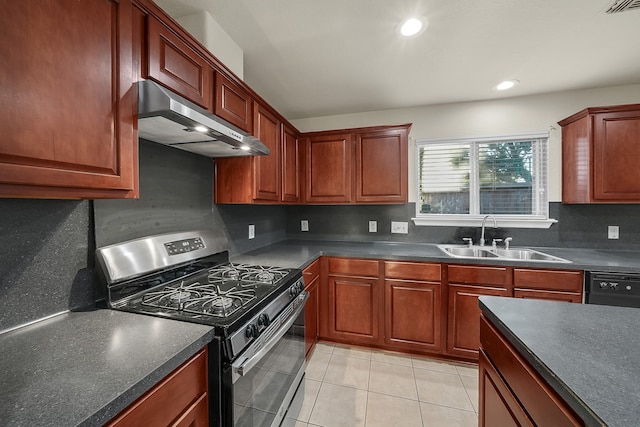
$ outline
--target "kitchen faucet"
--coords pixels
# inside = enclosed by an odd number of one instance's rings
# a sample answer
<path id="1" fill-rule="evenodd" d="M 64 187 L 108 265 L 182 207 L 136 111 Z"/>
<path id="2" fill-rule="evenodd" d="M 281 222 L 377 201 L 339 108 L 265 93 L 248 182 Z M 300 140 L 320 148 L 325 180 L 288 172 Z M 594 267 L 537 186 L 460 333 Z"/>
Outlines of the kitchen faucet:
<path id="1" fill-rule="evenodd" d="M 497 223 L 496 218 L 492 215 L 487 215 L 483 218 L 482 223 L 482 229 L 480 241 L 480 246 L 484 246 L 485 244 L 485 223 L 488 217 L 493 219 L 494 226 L 492 227 L 497 228 Z"/>

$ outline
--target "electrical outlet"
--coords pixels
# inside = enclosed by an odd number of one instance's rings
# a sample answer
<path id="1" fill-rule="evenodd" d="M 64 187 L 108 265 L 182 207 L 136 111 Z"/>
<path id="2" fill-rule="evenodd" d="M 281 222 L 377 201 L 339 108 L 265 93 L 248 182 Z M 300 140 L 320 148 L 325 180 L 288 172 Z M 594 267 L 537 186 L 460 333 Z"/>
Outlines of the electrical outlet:
<path id="1" fill-rule="evenodd" d="M 309 221 L 307 220 L 301 220 L 301 231 L 306 232 L 310 231 L 309 230 Z"/>
<path id="2" fill-rule="evenodd" d="M 619 226 L 608 226 L 608 239 L 619 239 Z"/>
<path id="3" fill-rule="evenodd" d="M 248 238 L 250 239 L 254 239 L 255 237 L 255 226 L 254 224 L 250 224 L 248 230 Z"/>
<path id="4" fill-rule="evenodd" d="M 369 232 L 374 233 L 378 232 L 377 231 L 377 221 L 373 220 L 374 221 L 369 221 Z"/>
<path id="5" fill-rule="evenodd" d="M 408 222 L 400 222 L 392 221 L 391 224 L 391 233 L 408 234 Z"/>

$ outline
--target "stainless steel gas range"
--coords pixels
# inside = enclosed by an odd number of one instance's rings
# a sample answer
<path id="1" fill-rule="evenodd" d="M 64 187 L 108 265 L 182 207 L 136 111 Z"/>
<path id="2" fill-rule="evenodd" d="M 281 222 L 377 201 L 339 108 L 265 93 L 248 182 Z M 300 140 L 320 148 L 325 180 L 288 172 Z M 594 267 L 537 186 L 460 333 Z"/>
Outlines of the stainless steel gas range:
<path id="1" fill-rule="evenodd" d="M 214 328 L 216 337 L 209 347 L 209 403 L 210 423 L 214 426 L 279 426 L 304 375 L 305 361 L 304 328 L 304 305 L 309 295 L 305 292 L 301 271 L 297 269 L 229 263 L 227 239 L 219 232 L 204 230 L 150 236 L 100 248 L 97 253 L 107 305 L 114 309 L 209 325 Z"/>

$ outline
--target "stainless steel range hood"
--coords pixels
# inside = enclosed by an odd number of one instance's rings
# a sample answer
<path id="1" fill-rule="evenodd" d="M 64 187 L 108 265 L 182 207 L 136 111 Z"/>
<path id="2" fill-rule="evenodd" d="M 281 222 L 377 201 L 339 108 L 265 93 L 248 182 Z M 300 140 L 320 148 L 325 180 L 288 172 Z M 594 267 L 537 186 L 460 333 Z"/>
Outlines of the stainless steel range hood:
<path id="1" fill-rule="evenodd" d="M 180 96 L 150 80 L 138 82 L 139 109 L 138 114 L 138 131 L 139 137 L 144 139 L 209 157 L 229 157 L 267 155 L 271 152 L 260 140 Z"/>

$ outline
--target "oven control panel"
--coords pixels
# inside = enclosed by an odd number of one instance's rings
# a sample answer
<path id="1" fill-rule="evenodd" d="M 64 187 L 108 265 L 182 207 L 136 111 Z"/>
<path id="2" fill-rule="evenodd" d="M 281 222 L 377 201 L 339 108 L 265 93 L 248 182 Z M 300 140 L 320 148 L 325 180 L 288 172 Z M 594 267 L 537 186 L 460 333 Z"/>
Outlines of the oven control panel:
<path id="1" fill-rule="evenodd" d="M 197 237 L 170 242 L 164 244 L 165 248 L 167 251 L 168 255 L 176 255 L 189 252 L 196 250 L 205 248 L 204 242 L 201 237 Z"/>

